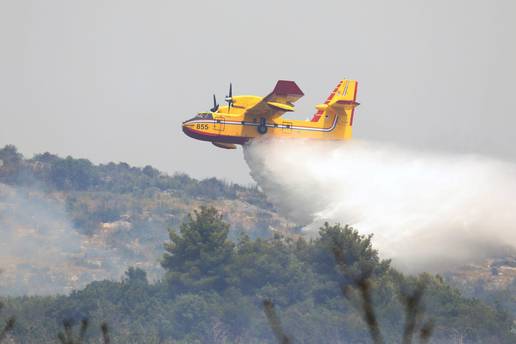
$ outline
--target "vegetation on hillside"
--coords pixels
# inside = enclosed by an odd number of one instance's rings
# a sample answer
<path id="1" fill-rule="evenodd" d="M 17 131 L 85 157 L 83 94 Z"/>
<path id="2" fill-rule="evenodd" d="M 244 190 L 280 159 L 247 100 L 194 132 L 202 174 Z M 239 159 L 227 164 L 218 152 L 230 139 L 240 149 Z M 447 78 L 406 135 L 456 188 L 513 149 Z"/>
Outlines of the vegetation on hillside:
<path id="1" fill-rule="evenodd" d="M 25 159 L 15 146 L 8 145 L 0 150 L 0 183 L 15 185 L 29 185 L 38 184 L 50 190 L 65 191 L 99 191 L 120 194 L 133 194 L 140 195 L 154 191 L 167 191 L 179 196 L 198 197 L 205 199 L 234 199 L 238 198 L 251 204 L 266 208 L 271 206 L 266 200 L 265 196 L 255 187 L 244 187 L 237 184 L 228 183 L 214 178 L 210 178 L 199 181 L 184 174 L 166 175 L 151 166 L 140 167 L 133 167 L 123 162 L 117 164 L 112 162 L 107 164 L 95 165 L 86 159 L 76 159 L 69 156 L 65 158 L 49 153 L 38 154 L 30 159 Z"/>
<path id="2" fill-rule="evenodd" d="M 392 268 L 388 260 L 381 260 L 371 245 L 372 239 L 347 226 L 324 224 L 317 237 L 310 240 L 281 234 L 269 227 L 284 224 L 259 190 L 226 183 L 215 179 L 199 181 L 182 174 L 168 176 L 149 166 L 138 168 L 123 163 L 96 165 L 85 159 L 62 158 L 47 152 L 26 160 L 12 145 L 0 149 L 0 186 L 8 186 L 4 193 L 18 195 L 8 187 L 20 190 L 19 202 L 23 207 L 35 203 L 24 221 L 18 222 L 23 209 L 15 209 L 9 198 L 0 199 L 0 214 L 10 215 L 0 219 L 0 229 L 12 228 L 17 233 L 22 226 L 22 236 L 13 240 L 29 240 L 28 236 L 39 230 L 37 238 L 29 247 L 47 250 L 44 239 L 58 225 L 60 235 L 72 230 L 88 240 L 79 243 L 84 252 L 58 256 L 67 260 L 41 270 L 50 281 L 56 277 L 50 274 L 60 263 L 76 276 L 82 271 L 104 271 L 110 280 L 99 280 L 77 289 L 68 295 L 7 297 L 0 298 L 0 338 L 23 343 L 72 343 L 86 341 L 120 343 L 227 343 L 299 342 L 364 343 L 371 339 L 377 343 L 408 343 L 414 338 L 444 343 L 461 339 L 469 343 L 511 343 L 515 341 L 513 320 L 506 307 L 514 307 L 514 289 L 492 293 L 478 286 L 470 295 L 483 298 L 486 302 L 464 296 L 437 275 L 406 276 Z M 60 208 L 67 218 L 42 223 L 38 213 Z M 112 280 L 116 273 L 110 268 L 121 262 L 137 265 L 127 269 L 119 282 Z M 147 261 L 164 274 L 150 283 Z M 28 279 L 35 288 L 42 287 L 41 279 Z M 73 224 L 71 228 L 61 228 L 68 220 Z M 7 269 L 0 279 L 9 276 Z"/>
<path id="3" fill-rule="evenodd" d="M 363 343 L 368 341 L 371 329 L 363 312 L 364 295 L 359 283 L 367 279 L 370 301 L 382 340 L 387 343 L 401 343 L 404 331 L 407 295 L 413 295 L 420 285 L 426 286 L 419 302 L 425 310 L 411 325 L 415 331 L 424 331 L 429 319 L 434 329 L 433 338 L 440 343 L 452 342 L 458 334 L 468 343 L 511 343 L 516 339 L 511 332 L 513 319 L 501 309 L 489 306 L 477 300 L 462 297 L 458 291 L 447 286 L 440 277 L 425 274 L 415 277 L 407 277 L 392 268 L 389 261 L 379 259 L 377 252 L 371 246 L 371 237 L 359 235 L 352 227 L 327 224 L 320 229 L 319 236 L 311 240 L 285 238 L 277 235 L 270 239 L 251 239 L 243 234 L 236 243 L 228 239 L 228 226 L 215 209 L 203 207 L 184 222 L 179 231 L 170 230 L 170 240 L 165 243 L 162 265 L 166 272 L 165 279 L 149 284 L 145 272 L 137 268 L 130 268 L 121 282 L 106 281 L 94 282 L 68 296 L 5 298 L 6 314 L 16 315 L 17 323 L 12 333 L 14 339 L 24 343 L 44 343 L 54 341 L 64 318 L 70 324 L 78 324 L 84 319 L 89 319 L 92 330 L 85 334 L 87 338 L 101 338 L 100 324 L 105 320 L 110 326 L 112 343 L 259 343 L 276 341 L 274 332 L 269 325 L 271 306 L 263 310 L 264 300 L 274 301 L 274 310 L 286 338 L 298 343 Z"/>
<path id="4" fill-rule="evenodd" d="M 31 158 L 24 158 L 14 146 L 6 146 L 0 150 L 0 233 L 9 250 L 2 257 L 4 273 L 0 292 L 12 295 L 66 293 L 74 289 L 83 287 L 91 281 L 106 279 L 120 279 L 127 267 L 133 265 L 145 269 L 151 279 L 159 278 L 163 272 L 158 261 L 162 253 L 162 243 L 167 237 L 167 227 L 177 228 L 192 210 L 204 205 L 216 206 L 224 215 L 224 219 L 231 224 L 230 239 L 235 240 L 243 231 L 251 237 L 271 237 L 272 229 L 283 233 L 292 226 L 275 211 L 256 187 L 244 187 L 212 178 L 199 181 L 184 174 L 166 175 L 149 166 L 141 168 L 129 166 L 125 163 L 112 163 L 96 165 L 85 159 L 63 158 L 49 153 L 39 154 Z"/>

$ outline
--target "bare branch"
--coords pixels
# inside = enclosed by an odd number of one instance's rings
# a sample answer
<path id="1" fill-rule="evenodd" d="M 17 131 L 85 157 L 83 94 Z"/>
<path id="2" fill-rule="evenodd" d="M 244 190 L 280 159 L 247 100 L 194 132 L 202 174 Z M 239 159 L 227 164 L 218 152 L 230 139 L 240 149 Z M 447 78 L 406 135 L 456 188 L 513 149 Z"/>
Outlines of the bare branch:
<path id="1" fill-rule="evenodd" d="M 279 344 L 288 344 L 292 343 L 288 336 L 286 336 L 284 332 L 279 318 L 275 311 L 273 302 L 269 299 L 263 301 L 264 311 L 270 326 L 273 332 L 277 339 Z"/>
<path id="2" fill-rule="evenodd" d="M 104 322 L 101 324 L 101 328 L 103 339 L 104 344 L 110 344 L 109 330 L 108 326 L 106 322 Z"/>
<path id="3" fill-rule="evenodd" d="M 344 276 L 351 280 L 352 285 L 359 290 L 361 298 L 361 306 L 364 318 L 369 330 L 372 339 L 375 344 L 383 344 L 384 342 L 379 326 L 373 305 L 371 290 L 370 279 L 372 272 L 369 268 L 361 272 L 359 276 Z M 341 248 L 335 245 L 332 249 L 336 262 L 343 274 L 345 274 L 347 262 Z M 352 293 L 349 285 L 344 285 L 340 287 L 345 298 L 349 299 L 349 295 Z"/>
<path id="4" fill-rule="evenodd" d="M 359 289 L 362 300 L 362 309 L 364 313 L 364 317 L 369 329 L 370 334 L 372 339 L 375 344 L 383 344 L 384 342 L 379 326 L 376 315 L 374 310 L 369 279 L 365 278 L 358 281 L 356 283 L 357 288 Z"/>
<path id="5" fill-rule="evenodd" d="M 430 341 L 430 337 L 432 336 L 434 328 L 434 323 L 432 320 L 428 320 L 422 327 L 420 331 L 420 343 L 424 344 L 429 342 Z"/>
<path id="6" fill-rule="evenodd" d="M 85 336 L 89 323 L 89 322 L 87 318 L 84 318 L 81 322 L 81 327 L 80 329 L 78 343 L 82 343 L 83 340 Z"/>
<path id="7" fill-rule="evenodd" d="M 0 333 L 0 342 L 2 342 L 10 331 L 14 328 L 15 322 L 15 317 L 12 317 L 8 319 L 4 328 Z"/>
<path id="8" fill-rule="evenodd" d="M 411 293 L 407 295 L 402 293 L 401 296 L 402 301 L 405 307 L 405 311 L 406 317 L 405 323 L 402 344 L 408 344 L 412 343 L 413 336 L 417 325 L 418 318 L 422 316 L 423 310 L 423 306 L 421 302 L 423 294 L 424 294 L 425 286 L 424 284 L 419 284 L 417 288 Z"/>

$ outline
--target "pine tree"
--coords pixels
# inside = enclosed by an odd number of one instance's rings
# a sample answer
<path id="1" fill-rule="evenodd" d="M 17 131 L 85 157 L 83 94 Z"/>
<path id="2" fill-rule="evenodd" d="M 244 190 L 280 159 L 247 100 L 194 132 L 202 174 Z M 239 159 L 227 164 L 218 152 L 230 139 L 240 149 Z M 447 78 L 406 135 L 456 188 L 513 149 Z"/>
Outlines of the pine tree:
<path id="1" fill-rule="evenodd" d="M 208 289 L 220 291 L 226 287 L 227 271 L 233 253 L 234 245 L 228 238 L 229 225 L 223 221 L 222 215 L 213 207 L 201 207 L 199 212 L 195 210 L 193 216 L 189 215 L 187 221 L 180 226 L 179 234 L 169 229 L 170 241 L 164 244 L 166 252 L 161 263 L 163 268 L 167 270 L 167 279 L 173 291 L 194 290 L 204 290 Z"/>

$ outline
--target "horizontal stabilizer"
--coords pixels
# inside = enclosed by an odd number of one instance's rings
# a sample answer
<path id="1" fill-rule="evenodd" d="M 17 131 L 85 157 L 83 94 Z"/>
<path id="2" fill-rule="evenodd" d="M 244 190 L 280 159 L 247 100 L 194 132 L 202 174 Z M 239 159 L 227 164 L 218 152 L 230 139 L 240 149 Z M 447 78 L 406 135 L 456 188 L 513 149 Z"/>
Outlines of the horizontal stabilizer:
<path id="1" fill-rule="evenodd" d="M 346 110 L 348 108 L 355 108 L 355 107 L 360 105 L 361 104 L 353 100 L 338 100 L 334 102 L 336 103 L 335 104 L 341 105 L 345 106 Z"/>

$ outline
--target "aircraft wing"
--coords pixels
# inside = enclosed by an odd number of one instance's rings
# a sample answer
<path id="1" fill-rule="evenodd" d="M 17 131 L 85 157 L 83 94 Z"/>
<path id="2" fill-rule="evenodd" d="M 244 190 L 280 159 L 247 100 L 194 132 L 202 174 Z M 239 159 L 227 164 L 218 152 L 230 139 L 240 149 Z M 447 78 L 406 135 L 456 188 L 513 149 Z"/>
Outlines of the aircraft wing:
<path id="1" fill-rule="evenodd" d="M 284 113 L 290 111 L 294 111 L 294 107 L 293 103 L 302 97 L 304 94 L 294 81 L 279 80 L 276 85 L 273 91 L 262 99 L 259 103 L 246 110 L 246 114 L 253 115 L 260 117 L 264 117 L 269 119 L 281 116 Z"/>

